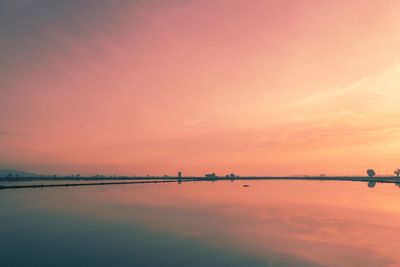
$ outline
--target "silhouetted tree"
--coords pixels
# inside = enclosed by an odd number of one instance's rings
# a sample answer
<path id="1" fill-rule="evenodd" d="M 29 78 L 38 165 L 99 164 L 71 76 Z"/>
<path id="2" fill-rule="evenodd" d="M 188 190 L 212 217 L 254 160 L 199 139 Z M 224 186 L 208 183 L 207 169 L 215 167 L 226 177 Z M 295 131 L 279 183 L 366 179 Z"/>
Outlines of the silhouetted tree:
<path id="1" fill-rule="evenodd" d="M 372 169 L 368 169 L 367 171 L 367 175 L 372 178 L 373 177 L 376 175 L 375 171 Z"/>
<path id="2" fill-rule="evenodd" d="M 398 177 L 400 176 L 400 169 L 398 169 L 393 173 Z"/>
<path id="3" fill-rule="evenodd" d="M 205 174 L 205 177 L 208 178 L 213 178 L 213 179 L 217 178 L 217 175 L 215 173 L 211 173 L 209 174 Z"/>

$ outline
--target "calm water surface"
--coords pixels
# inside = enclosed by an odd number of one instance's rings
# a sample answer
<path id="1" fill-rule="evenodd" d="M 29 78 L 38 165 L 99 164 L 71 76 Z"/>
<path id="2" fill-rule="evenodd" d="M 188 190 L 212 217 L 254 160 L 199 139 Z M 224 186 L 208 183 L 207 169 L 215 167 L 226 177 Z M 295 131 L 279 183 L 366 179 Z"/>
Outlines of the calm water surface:
<path id="1" fill-rule="evenodd" d="M 377 184 L 375 188 L 368 188 L 366 183 L 344 182 L 279 181 L 258 181 L 246 182 L 250 187 L 243 187 L 243 181 L 225 182 L 219 181 L 176 184 L 155 184 L 9 190 L 0 191 L 0 266 L 165 266 L 400 266 L 400 189 L 392 185 Z"/>

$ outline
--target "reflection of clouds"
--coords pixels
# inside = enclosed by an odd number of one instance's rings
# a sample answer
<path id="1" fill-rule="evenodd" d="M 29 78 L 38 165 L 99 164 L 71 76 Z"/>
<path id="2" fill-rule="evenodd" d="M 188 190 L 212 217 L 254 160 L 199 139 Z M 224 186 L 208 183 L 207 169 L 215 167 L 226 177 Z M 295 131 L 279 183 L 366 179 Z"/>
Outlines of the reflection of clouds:
<path id="1" fill-rule="evenodd" d="M 215 184 L 207 183 L 185 184 L 184 188 L 172 185 L 144 187 L 122 187 L 112 192 L 99 192 L 98 197 L 90 198 L 96 201 L 94 206 L 99 207 L 97 201 L 101 201 L 103 209 L 106 205 L 113 218 L 123 217 L 130 220 L 143 222 L 150 230 L 171 232 L 186 238 L 198 239 L 214 246 L 235 246 L 241 250 L 259 254 L 266 257 L 272 255 L 288 255 L 299 258 L 299 262 L 311 262 L 318 266 L 335 266 L 339 263 L 346 263 L 346 266 L 386 266 L 399 262 L 400 258 L 397 253 L 400 248 L 400 238 L 397 234 L 400 223 L 400 210 L 389 204 L 382 208 L 382 203 L 393 203 L 398 197 L 397 191 L 388 189 L 384 191 L 376 190 L 371 196 L 363 183 L 329 183 L 329 186 L 315 182 L 252 182 L 250 191 L 244 191 L 235 184 L 219 182 Z M 78 198 L 82 203 L 82 197 L 90 197 L 86 194 Z"/>
<path id="2" fill-rule="evenodd" d="M 353 223 L 350 219 L 338 218 L 324 214 L 319 214 L 312 210 L 304 210 L 304 207 L 294 209 L 282 207 L 279 211 L 275 211 L 271 213 L 267 211 L 259 215 L 260 221 L 263 224 L 267 224 L 271 229 L 275 229 L 277 233 L 282 232 L 289 234 L 293 234 L 296 238 L 305 240 L 312 239 L 318 234 L 328 233 L 335 228 L 341 228 Z"/>
<path id="3" fill-rule="evenodd" d="M 200 232 L 191 230 L 192 229 L 186 230 L 188 229 L 180 229 L 182 230 L 178 231 L 181 235 L 193 238 L 202 238 L 202 234 Z"/>
<path id="4" fill-rule="evenodd" d="M 298 206 L 292 209 L 284 207 L 278 212 L 274 211 L 260 214 L 261 219 L 258 223 L 244 226 L 240 228 L 241 236 L 254 238 L 254 241 L 250 241 L 253 247 L 260 246 L 264 246 L 266 241 L 273 243 L 274 245 L 272 249 L 279 251 L 284 251 L 301 257 L 323 266 L 336 266 L 337 262 L 347 263 L 342 266 L 386 266 L 395 263 L 397 260 L 395 256 L 387 256 L 377 248 L 375 242 L 382 242 L 382 236 L 385 238 L 391 235 L 396 228 L 389 227 L 385 224 L 379 223 L 374 215 L 368 215 L 360 213 L 360 217 L 365 215 L 365 220 L 356 216 L 348 216 L 348 210 L 334 208 L 330 211 L 316 205 L 313 207 L 308 207 L 308 211 L 303 210 L 305 207 Z M 400 238 L 391 238 L 390 243 L 398 242 Z M 380 228 L 379 233 L 374 230 Z M 358 244 L 353 240 L 357 240 Z"/>

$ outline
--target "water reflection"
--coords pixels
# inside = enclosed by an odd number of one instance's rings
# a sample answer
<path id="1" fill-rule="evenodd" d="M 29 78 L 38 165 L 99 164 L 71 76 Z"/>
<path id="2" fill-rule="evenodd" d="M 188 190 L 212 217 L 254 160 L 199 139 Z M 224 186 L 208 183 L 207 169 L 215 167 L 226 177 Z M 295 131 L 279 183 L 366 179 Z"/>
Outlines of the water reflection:
<path id="1" fill-rule="evenodd" d="M 0 193 L 0 210 L 4 216 L 0 222 L 0 239 L 8 242 L 0 242 L 0 254 L 3 262 L 19 262 L 13 266 L 29 265 L 53 266 L 55 262 L 70 266 L 86 265 L 107 266 L 396 266 L 400 259 L 397 252 L 400 248 L 400 238 L 398 234 L 400 222 L 399 192 L 385 183 L 371 191 L 362 183 L 291 181 L 248 181 L 250 187 L 244 188 L 241 183 L 219 182 L 208 182 L 156 185 L 111 186 L 87 188 L 8 191 Z M 27 257 L 15 257 L 17 253 Z"/>
<path id="2" fill-rule="evenodd" d="M 370 188 L 374 188 L 376 186 L 376 182 L 371 181 L 369 182 L 368 183 L 368 187 Z"/>

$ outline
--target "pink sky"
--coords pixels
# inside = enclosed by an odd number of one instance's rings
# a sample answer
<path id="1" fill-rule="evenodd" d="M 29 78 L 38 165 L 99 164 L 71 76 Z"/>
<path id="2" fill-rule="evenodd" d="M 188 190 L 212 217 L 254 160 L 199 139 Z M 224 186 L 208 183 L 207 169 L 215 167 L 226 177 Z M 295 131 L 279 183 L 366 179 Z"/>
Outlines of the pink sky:
<path id="1" fill-rule="evenodd" d="M 0 168 L 14 168 L 46 173 L 60 173 L 150 175 L 175 174 L 180 169 L 187 175 L 201 175 L 207 172 L 222 174 L 233 172 L 243 175 L 338 174 L 364 174 L 366 168 L 375 168 L 379 174 L 392 173 L 400 164 L 398 153 L 400 146 L 400 48 L 400 2 L 396 1 L 234 1 L 102 2 L 45 5 L 28 1 L 7 1 L 1 8 L 16 18 L 4 16 L 3 40 L 0 44 L 0 70 L 3 74 L 0 83 Z"/>

